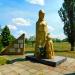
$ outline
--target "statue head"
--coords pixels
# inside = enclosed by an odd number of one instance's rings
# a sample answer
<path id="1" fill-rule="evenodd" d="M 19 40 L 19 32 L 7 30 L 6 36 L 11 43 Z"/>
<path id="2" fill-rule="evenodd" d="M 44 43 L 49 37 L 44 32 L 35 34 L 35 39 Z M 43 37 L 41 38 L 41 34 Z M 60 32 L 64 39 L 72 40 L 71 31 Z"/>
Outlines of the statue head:
<path id="1" fill-rule="evenodd" d="M 45 14 L 44 10 L 40 10 L 39 13 L 39 20 L 43 20 L 45 15 Z"/>
<path id="2" fill-rule="evenodd" d="M 49 32 L 47 35 L 47 40 L 51 40 L 51 36 Z"/>

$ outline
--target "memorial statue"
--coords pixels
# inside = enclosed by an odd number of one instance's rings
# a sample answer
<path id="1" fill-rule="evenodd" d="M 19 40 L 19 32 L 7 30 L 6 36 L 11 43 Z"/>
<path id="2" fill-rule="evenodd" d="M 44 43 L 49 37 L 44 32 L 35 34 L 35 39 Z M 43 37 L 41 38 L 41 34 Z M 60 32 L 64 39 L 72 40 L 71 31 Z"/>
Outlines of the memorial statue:
<path id="1" fill-rule="evenodd" d="M 51 59 L 54 58 L 54 53 L 53 42 L 49 33 L 47 34 L 46 47 L 46 57 L 47 59 Z"/>
<path id="2" fill-rule="evenodd" d="M 35 51 L 35 56 L 39 58 L 41 57 L 40 52 L 40 50 L 44 49 L 46 38 L 48 32 L 47 25 L 47 24 L 44 19 L 45 14 L 43 10 L 40 10 L 39 13 L 39 18 L 36 24 L 36 38 Z M 41 48 L 40 49 L 40 47 L 41 47 Z"/>
<path id="3" fill-rule="evenodd" d="M 65 61 L 67 59 L 65 57 L 57 56 L 56 57 L 54 53 L 53 42 L 51 36 L 48 32 L 48 29 L 46 21 L 44 20 L 45 14 L 43 10 L 40 10 L 39 13 L 39 18 L 37 22 L 36 23 L 36 35 L 35 48 L 35 52 L 33 57 L 33 55 L 31 56 L 26 56 L 26 59 L 28 59 L 32 61 L 37 61 L 41 63 L 49 65 L 55 67 Z M 52 61 L 52 59 L 53 59 L 53 60 Z"/>
<path id="4" fill-rule="evenodd" d="M 49 37 L 48 33 L 48 29 L 46 21 L 44 20 L 45 14 L 43 10 L 40 10 L 39 13 L 39 18 L 36 24 L 36 37 L 35 50 L 35 54 L 36 58 L 40 59 L 41 58 L 46 58 L 50 59 L 54 57 L 54 53 L 53 44 L 51 38 L 52 37 Z"/>

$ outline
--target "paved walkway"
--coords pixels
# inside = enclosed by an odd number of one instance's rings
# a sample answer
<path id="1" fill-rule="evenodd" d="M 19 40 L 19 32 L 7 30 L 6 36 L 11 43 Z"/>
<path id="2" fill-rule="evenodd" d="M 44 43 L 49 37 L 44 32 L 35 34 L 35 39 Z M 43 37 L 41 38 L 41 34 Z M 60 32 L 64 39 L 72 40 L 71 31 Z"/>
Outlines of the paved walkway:
<path id="1" fill-rule="evenodd" d="M 60 65 L 56 67 L 53 67 L 38 63 L 34 63 L 29 61 L 26 61 L 16 62 L 12 64 L 8 64 L 1 66 L 0 67 L 0 75 L 75 75 L 75 59 L 70 58 L 66 58 L 68 59 L 63 63 Z"/>

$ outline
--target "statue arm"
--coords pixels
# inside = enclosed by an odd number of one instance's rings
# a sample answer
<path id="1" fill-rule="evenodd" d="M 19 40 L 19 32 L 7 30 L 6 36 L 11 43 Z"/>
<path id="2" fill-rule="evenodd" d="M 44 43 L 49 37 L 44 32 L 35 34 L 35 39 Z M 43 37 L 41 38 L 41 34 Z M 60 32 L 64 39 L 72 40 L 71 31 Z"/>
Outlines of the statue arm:
<path id="1" fill-rule="evenodd" d="M 51 40 L 50 44 L 51 42 L 50 46 L 51 44 L 51 50 L 55 51 L 54 50 L 53 43 Z"/>

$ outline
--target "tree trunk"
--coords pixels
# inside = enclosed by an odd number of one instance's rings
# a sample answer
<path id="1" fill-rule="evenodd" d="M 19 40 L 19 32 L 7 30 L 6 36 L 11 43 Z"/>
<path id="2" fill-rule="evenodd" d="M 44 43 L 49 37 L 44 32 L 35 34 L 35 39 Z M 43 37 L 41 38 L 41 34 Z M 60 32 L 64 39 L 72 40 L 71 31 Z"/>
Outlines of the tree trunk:
<path id="1" fill-rule="evenodd" d="M 71 43 L 71 51 L 74 51 L 75 49 L 75 43 L 73 43 L 75 42 Z"/>

